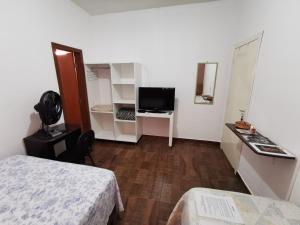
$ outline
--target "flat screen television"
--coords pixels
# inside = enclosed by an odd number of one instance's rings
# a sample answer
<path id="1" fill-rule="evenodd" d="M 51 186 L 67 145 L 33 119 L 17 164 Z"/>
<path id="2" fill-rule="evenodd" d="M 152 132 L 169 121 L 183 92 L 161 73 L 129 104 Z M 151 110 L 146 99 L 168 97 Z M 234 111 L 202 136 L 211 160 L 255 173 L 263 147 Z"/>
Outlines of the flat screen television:
<path id="1" fill-rule="evenodd" d="M 173 111 L 174 109 L 175 93 L 175 88 L 152 87 L 151 87 L 140 87 L 139 90 L 139 111 L 148 111 L 152 112 L 159 111 Z"/>

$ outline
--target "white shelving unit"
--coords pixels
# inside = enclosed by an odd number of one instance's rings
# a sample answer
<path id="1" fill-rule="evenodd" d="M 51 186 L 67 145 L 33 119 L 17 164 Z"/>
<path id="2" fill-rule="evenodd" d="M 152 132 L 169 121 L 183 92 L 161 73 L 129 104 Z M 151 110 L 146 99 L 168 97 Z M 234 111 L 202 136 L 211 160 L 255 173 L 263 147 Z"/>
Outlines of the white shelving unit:
<path id="1" fill-rule="evenodd" d="M 86 77 L 89 104 L 92 109 L 90 109 L 91 125 L 97 139 L 112 140 L 137 143 L 142 134 L 142 119 L 136 116 L 136 120 L 121 120 L 116 118 L 116 114 L 120 108 L 125 107 L 134 108 L 137 116 L 138 92 L 138 88 L 140 85 L 141 65 L 137 63 L 113 63 L 109 64 L 86 64 L 86 69 L 87 79 Z M 105 106 L 104 108 L 109 108 L 108 105 L 111 105 L 112 111 L 105 110 L 101 110 L 101 106 Z M 96 111 L 93 106 L 98 106 Z"/>

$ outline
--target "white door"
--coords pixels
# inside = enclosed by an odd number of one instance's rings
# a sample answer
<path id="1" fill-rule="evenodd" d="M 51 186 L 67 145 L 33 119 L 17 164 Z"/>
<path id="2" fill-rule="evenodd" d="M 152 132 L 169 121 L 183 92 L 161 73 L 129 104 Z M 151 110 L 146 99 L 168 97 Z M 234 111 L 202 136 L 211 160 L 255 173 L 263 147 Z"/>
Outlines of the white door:
<path id="1" fill-rule="evenodd" d="M 240 120 L 241 114 L 239 110 L 246 110 L 245 120 L 247 118 L 247 114 L 250 102 L 254 77 L 254 71 L 258 57 L 261 42 L 262 38 L 262 33 L 256 37 L 251 39 L 248 41 L 241 44 L 236 47 L 234 53 L 230 84 L 229 89 L 229 93 L 225 117 L 225 123 L 233 123 L 236 121 Z M 226 156 L 235 170 L 237 171 L 239 163 L 242 144 L 240 140 L 224 125 L 223 131 L 223 135 L 222 139 L 221 146 Z"/>

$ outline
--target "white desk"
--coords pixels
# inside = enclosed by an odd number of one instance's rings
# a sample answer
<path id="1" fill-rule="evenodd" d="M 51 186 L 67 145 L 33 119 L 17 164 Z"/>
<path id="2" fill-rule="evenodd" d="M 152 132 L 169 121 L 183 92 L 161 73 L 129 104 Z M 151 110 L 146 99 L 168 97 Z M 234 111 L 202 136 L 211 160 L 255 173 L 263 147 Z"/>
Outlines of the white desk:
<path id="1" fill-rule="evenodd" d="M 172 111 L 173 112 L 161 113 L 143 113 L 137 112 L 136 116 L 139 117 L 157 118 L 164 118 L 169 119 L 169 147 L 172 147 L 173 137 L 173 130 L 174 116 L 174 112 Z"/>

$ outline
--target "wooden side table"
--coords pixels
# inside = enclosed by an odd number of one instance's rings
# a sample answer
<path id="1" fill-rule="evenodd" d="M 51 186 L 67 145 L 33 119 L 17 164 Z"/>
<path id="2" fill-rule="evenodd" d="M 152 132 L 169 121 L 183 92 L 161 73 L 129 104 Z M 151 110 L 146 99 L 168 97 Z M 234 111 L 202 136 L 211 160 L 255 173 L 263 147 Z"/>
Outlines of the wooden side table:
<path id="1" fill-rule="evenodd" d="M 25 146 L 27 154 L 27 155 L 32 156 L 49 159 L 56 159 L 54 147 L 54 145 L 63 140 L 65 140 L 66 144 L 67 151 L 72 151 L 72 149 L 75 149 L 76 144 L 77 140 L 81 133 L 81 131 L 80 126 L 76 125 L 64 124 L 59 124 L 61 125 L 57 125 L 59 129 L 64 130 L 65 130 L 62 134 L 55 137 L 51 137 L 45 134 L 44 130 L 40 130 L 35 133 L 34 134 L 23 139 L 24 141 Z"/>

